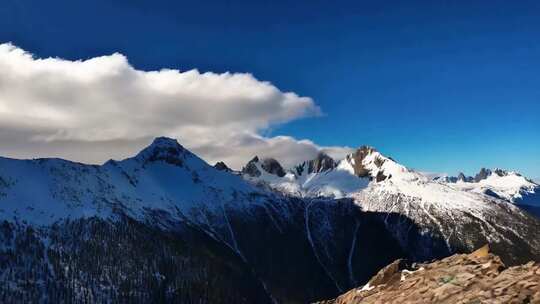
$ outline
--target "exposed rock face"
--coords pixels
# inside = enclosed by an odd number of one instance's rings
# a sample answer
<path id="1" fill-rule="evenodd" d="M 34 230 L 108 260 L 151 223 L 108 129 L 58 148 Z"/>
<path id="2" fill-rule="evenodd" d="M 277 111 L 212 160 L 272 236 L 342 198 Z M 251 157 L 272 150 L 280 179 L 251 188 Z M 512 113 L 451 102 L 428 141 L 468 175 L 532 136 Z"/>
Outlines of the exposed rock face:
<path id="1" fill-rule="evenodd" d="M 465 176 L 464 173 L 460 172 L 458 176 L 456 181 L 453 182 L 459 181 L 466 182 L 472 182 L 474 180 L 473 177 L 469 176 Z"/>
<path id="2" fill-rule="evenodd" d="M 457 177 L 451 176 L 447 177 L 446 180 L 448 182 L 455 183 L 459 181 L 464 182 L 471 183 L 475 182 L 477 183 L 488 178 L 490 175 L 495 174 L 500 177 L 506 176 L 509 174 L 507 171 L 500 169 L 494 169 L 493 171 L 489 169 L 485 168 L 481 168 L 480 170 L 474 177 L 470 176 L 466 176 L 464 173 L 460 172 Z M 516 173 L 512 173 L 519 176 L 521 176 L 520 175 Z"/>
<path id="3" fill-rule="evenodd" d="M 261 169 L 268 173 L 276 176 L 281 177 L 285 176 L 286 172 L 278 161 L 272 158 L 265 158 L 261 160 L 257 155 L 253 159 L 248 162 L 242 170 L 242 174 L 252 177 L 258 177 L 262 174 L 260 170 Z"/>
<path id="4" fill-rule="evenodd" d="M 277 175 L 278 177 L 282 177 L 286 175 L 285 171 L 281 165 L 278 161 L 272 158 L 266 158 L 262 160 L 262 162 L 261 167 L 267 172 L 271 174 Z"/>
<path id="5" fill-rule="evenodd" d="M 376 176 L 376 182 L 380 182 L 385 180 L 388 177 L 382 172 L 384 171 L 379 171 Z"/>
<path id="6" fill-rule="evenodd" d="M 415 265 L 408 270 L 401 259 L 384 268 L 363 287 L 354 289 L 333 300 L 320 302 L 328 304 L 387 303 L 540 303 L 540 264 L 531 262 L 524 265 L 506 268 L 497 255 L 489 254 L 489 248 L 485 246 L 470 254 L 455 255 L 432 263 Z"/>
<path id="7" fill-rule="evenodd" d="M 492 172 L 496 174 L 498 174 L 496 175 L 503 177 L 501 176 L 505 176 L 509 173 L 504 170 L 500 169 L 496 169 Z"/>
<path id="8" fill-rule="evenodd" d="M 366 168 L 363 165 L 363 160 L 370 154 L 376 151 L 373 147 L 366 146 L 362 146 L 356 150 L 353 154 L 347 156 L 347 158 L 351 163 L 353 165 L 354 173 L 359 177 L 366 177 L 370 175 L 370 171 Z M 382 163 L 381 162 L 378 166 L 382 165 Z"/>
<path id="9" fill-rule="evenodd" d="M 491 175 L 492 171 L 490 169 L 482 168 L 481 169 L 478 174 L 475 175 L 474 180 L 476 182 L 478 182 L 485 179 L 490 175 Z"/>
<path id="10" fill-rule="evenodd" d="M 167 163 L 181 167 L 183 165 L 186 155 L 190 155 L 191 153 L 183 148 L 176 140 L 164 137 L 159 137 L 153 140 L 151 145 L 141 151 L 136 157 L 136 159 L 144 164 L 160 161 L 164 161 Z"/>
<path id="11" fill-rule="evenodd" d="M 318 155 L 315 159 L 309 162 L 309 167 L 308 169 L 310 173 L 313 172 L 317 172 L 317 173 L 333 169 L 337 165 L 333 158 L 322 152 L 318 154 Z"/>
<path id="12" fill-rule="evenodd" d="M 214 169 L 215 168 L 220 171 L 231 172 L 232 172 L 232 168 L 231 170 L 224 162 L 220 161 L 214 165 Z"/>
<path id="13" fill-rule="evenodd" d="M 297 176 L 301 176 L 304 172 L 308 174 L 315 173 L 319 173 L 327 171 L 334 169 L 337 165 L 336 161 L 332 158 L 323 152 L 320 152 L 315 159 L 310 160 L 303 163 L 295 167 Z"/>
<path id="14" fill-rule="evenodd" d="M 257 165 L 256 165 L 259 161 L 259 160 L 258 156 L 256 156 L 246 164 L 242 169 L 241 173 L 252 177 L 257 177 L 261 175 L 261 173 L 257 167 Z"/>
<path id="15" fill-rule="evenodd" d="M 459 173 L 457 177 L 453 176 L 449 176 L 445 177 L 444 181 L 451 183 L 455 183 L 459 181 L 469 183 L 477 183 L 481 181 L 486 179 L 493 174 L 494 174 L 500 177 L 508 176 L 511 174 L 518 176 L 522 176 L 516 172 L 509 172 L 505 170 L 497 168 L 493 170 L 485 168 L 481 168 L 479 172 L 474 176 L 468 176 L 461 172 Z"/>

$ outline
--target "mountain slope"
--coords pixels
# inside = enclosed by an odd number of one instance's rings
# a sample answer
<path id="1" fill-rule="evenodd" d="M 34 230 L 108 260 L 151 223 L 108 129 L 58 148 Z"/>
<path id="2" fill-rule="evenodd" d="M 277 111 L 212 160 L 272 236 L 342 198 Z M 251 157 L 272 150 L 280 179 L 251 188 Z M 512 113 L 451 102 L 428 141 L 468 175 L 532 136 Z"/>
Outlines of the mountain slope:
<path id="1" fill-rule="evenodd" d="M 540 302 L 540 264 L 529 263 L 525 265 L 507 268 L 497 256 L 488 253 L 486 246 L 468 255 L 455 255 L 442 260 L 410 267 L 403 260 L 398 260 L 384 268 L 363 287 L 354 289 L 333 300 L 320 302 L 326 304 L 384 303 L 535 303 Z"/>
<path id="2" fill-rule="evenodd" d="M 134 157 L 119 161 L 110 161 L 101 166 L 87 165 L 56 159 L 18 160 L 0 158 L 0 216 L 5 228 L 4 237 L 0 243 L 0 279 L 6 288 L 1 290 L 0 296 L 15 301 L 65 298 L 69 301 L 90 301 L 105 299 L 131 299 L 137 302 L 153 301 L 158 298 L 185 303 L 201 298 L 206 303 L 255 303 L 273 302 L 302 303 L 335 295 L 367 279 L 389 261 L 405 255 L 400 246 L 376 215 L 361 213 L 357 206 L 347 201 L 341 203 L 330 200 L 302 200 L 273 193 L 253 186 L 235 174 L 212 167 L 171 139 L 159 138 Z M 302 281 L 302 288 L 291 285 L 289 280 Z M 133 288 L 143 291 L 135 295 L 128 293 Z M 145 244 L 144 251 L 139 250 L 138 244 Z M 38 283 L 53 281 L 57 284 Z M 375 235 L 380 242 L 373 241 Z"/>
<path id="3" fill-rule="evenodd" d="M 120 216 L 113 221 L 94 217 L 59 221 L 51 226 L 39 227 L 4 221 L 0 226 L 0 303 L 192 303 L 196 301 L 205 303 L 273 303 L 261 282 L 253 275 L 250 268 L 224 244 L 215 241 L 202 232 L 179 223 L 174 230 L 167 231 Z"/>
<path id="4" fill-rule="evenodd" d="M 519 205 L 527 205 L 540 207 L 540 186 L 532 181 L 515 172 L 498 169 L 493 170 L 482 168 L 478 174 L 474 177 L 465 177 L 460 179 L 446 178 L 447 184 L 459 190 L 486 194 L 498 198 L 506 200 Z"/>
<path id="5" fill-rule="evenodd" d="M 538 259 L 539 222 L 508 203 L 485 195 L 457 190 L 443 183 L 434 182 L 367 147 L 336 163 L 323 155 L 305 164 L 299 179 L 293 172 L 284 170 L 276 160 L 255 158 L 241 176 L 222 165 L 212 167 L 170 138 L 158 138 L 136 156 L 120 161 L 110 161 L 100 166 L 80 164 L 58 159 L 17 160 L 0 158 L 0 281 L 0 299 L 4 302 L 77 302 L 194 303 L 303 303 L 332 297 L 365 282 L 383 266 L 398 258 L 424 260 L 469 250 L 477 244 L 492 240 L 496 251 L 511 264 L 526 259 Z M 285 182 L 295 185 L 297 193 L 272 191 L 275 183 Z"/>
<path id="6" fill-rule="evenodd" d="M 526 262 L 531 259 L 540 260 L 539 221 L 522 211 L 509 201 L 481 192 L 465 190 L 447 182 L 435 181 L 423 174 L 407 168 L 370 147 L 361 147 L 331 168 L 321 172 L 308 173 L 307 175 L 290 172 L 289 176 L 281 177 L 273 176 L 269 173 L 255 180 L 277 190 L 286 192 L 290 189 L 296 189 L 288 195 L 312 196 L 345 197 L 352 199 L 362 210 L 383 214 L 394 213 L 408 219 L 422 231 L 431 235 L 429 244 L 408 235 L 410 223 L 404 224 L 399 221 L 384 220 L 387 227 L 400 242 L 403 248 L 417 260 L 423 260 L 435 257 L 441 257 L 457 252 L 467 252 L 484 243 L 492 244 L 494 252 L 502 257 L 505 262 L 512 264 Z M 488 182 L 492 182 L 487 173 L 483 178 Z M 507 187 L 515 187 L 515 184 L 508 183 Z M 503 180 L 498 182 L 502 185 L 506 185 Z M 508 248 L 513 247 L 519 254 Z M 318 184 L 312 181 L 323 181 Z M 297 186 L 288 186 L 292 183 Z"/>

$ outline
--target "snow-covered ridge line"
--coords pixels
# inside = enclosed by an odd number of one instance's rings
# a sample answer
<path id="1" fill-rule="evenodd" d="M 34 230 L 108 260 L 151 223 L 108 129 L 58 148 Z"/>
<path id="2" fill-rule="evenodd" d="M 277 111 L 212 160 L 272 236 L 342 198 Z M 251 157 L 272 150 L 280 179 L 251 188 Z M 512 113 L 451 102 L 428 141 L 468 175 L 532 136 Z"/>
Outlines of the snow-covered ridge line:
<path id="1" fill-rule="evenodd" d="M 482 168 L 478 174 L 474 177 L 465 175 L 461 173 L 456 177 L 450 177 L 446 176 L 435 179 L 451 186 L 456 189 L 469 192 L 482 193 L 497 198 L 503 199 L 513 203 L 529 205 L 540 205 L 540 186 L 531 180 L 514 171 L 508 171 L 501 169 L 490 169 Z"/>
<path id="2" fill-rule="evenodd" d="M 324 154 L 318 155 L 316 159 L 306 161 L 287 170 L 282 175 L 267 171 L 262 164 L 269 160 L 255 158 L 248 163 L 240 173 L 243 177 L 252 182 L 291 195 L 305 197 L 329 197 L 334 198 L 351 197 L 356 193 L 364 191 L 372 184 L 376 184 L 392 193 L 401 193 L 415 197 L 447 201 L 452 196 L 459 201 L 470 201 L 471 195 L 464 195 L 465 191 L 472 194 L 475 200 L 483 199 L 487 196 L 492 199 L 501 199 L 512 203 L 532 205 L 540 205 L 540 186 L 516 172 L 499 169 L 483 169 L 474 177 L 467 177 L 461 173 L 458 177 L 439 176 L 433 176 L 410 169 L 383 155 L 373 147 L 363 146 L 343 159 L 336 161 Z M 277 160 L 271 159 L 273 165 L 281 168 Z"/>
<path id="3" fill-rule="evenodd" d="M 238 208 L 243 208 L 248 204 L 257 203 L 257 199 L 253 199 L 249 194 L 270 195 L 248 183 L 238 176 L 215 169 L 183 147 L 174 139 L 159 137 L 135 156 L 119 161 L 111 160 L 102 165 L 87 165 L 59 159 L 45 159 L 23 160 L 0 158 L 0 219 L 16 220 L 39 224 L 50 224 L 60 219 L 98 216 L 109 218 L 114 210 L 120 210 L 133 217 L 143 217 L 147 210 L 160 209 L 176 215 L 179 211 L 196 222 L 200 219 L 189 212 L 195 208 L 199 208 L 207 212 L 217 214 L 225 221 L 224 216 L 220 210 L 223 203 L 235 201 Z"/>

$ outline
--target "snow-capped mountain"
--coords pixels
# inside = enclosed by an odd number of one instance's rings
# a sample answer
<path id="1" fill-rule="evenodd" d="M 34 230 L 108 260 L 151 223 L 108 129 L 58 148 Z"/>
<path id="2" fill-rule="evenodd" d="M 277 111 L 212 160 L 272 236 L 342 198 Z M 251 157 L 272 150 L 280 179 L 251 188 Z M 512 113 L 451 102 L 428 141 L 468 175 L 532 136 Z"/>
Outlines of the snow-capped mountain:
<path id="1" fill-rule="evenodd" d="M 243 177 L 252 182 L 260 186 L 266 186 L 286 194 L 304 197 L 321 197 L 342 198 L 361 189 L 366 188 L 370 181 L 367 175 L 358 174 L 355 170 L 352 164 L 353 160 L 348 158 L 337 163 L 331 158 L 321 152 L 316 159 L 306 161 L 281 175 L 281 176 L 265 170 L 263 163 L 266 159 L 261 160 L 257 157 L 251 160 L 242 170 Z M 277 163 L 276 159 L 271 162 Z"/>
<path id="2" fill-rule="evenodd" d="M 270 187 L 288 194 L 310 197 L 327 197 L 338 198 L 349 197 L 368 188 L 372 184 L 380 183 L 392 187 L 401 186 L 400 190 L 407 191 L 407 186 L 412 182 L 417 181 L 429 184 L 430 179 L 421 173 L 411 170 L 380 153 L 371 147 L 362 146 L 353 153 L 348 155 L 343 159 L 337 162 L 325 154 L 321 154 L 315 159 L 304 162 L 296 166 L 280 176 L 266 170 L 259 159 L 255 158 L 246 165 L 242 171 L 243 176 L 248 180 L 258 184 L 265 184 Z M 256 169 L 257 174 L 252 174 L 251 168 Z"/>
<path id="3" fill-rule="evenodd" d="M 518 204 L 540 206 L 540 185 L 539 185 L 516 172 L 499 169 L 490 170 L 483 167 L 475 177 L 469 176 L 465 176 L 462 172 L 457 178 L 447 177 L 441 179 L 451 186 L 460 190 L 486 194 L 494 197 L 499 198 Z"/>
<path id="4" fill-rule="evenodd" d="M 352 196 L 367 189 L 371 185 L 378 185 L 392 192 L 415 196 L 433 196 L 449 191 L 445 185 L 454 189 L 453 194 L 459 197 L 464 192 L 479 194 L 478 199 L 483 199 L 484 195 L 522 205 L 540 206 L 540 186 L 516 172 L 499 169 L 493 170 L 482 168 L 476 176 L 465 176 L 462 172 L 456 177 L 444 175 L 426 174 L 409 169 L 382 154 L 371 147 L 363 146 L 342 160 L 336 161 L 323 153 L 319 154 L 315 159 L 304 162 L 290 169 L 285 173 L 278 175 L 268 171 L 257 158 L 250 161 L 241 173 L 248 180 L 260 185 L 266 185 L 274 189 L 288 194 L 307 197 L 330 197 L 339 198 Z M 276 160 L 272 160 L 275 165 L 281 167 Z M 423 189 L 413 186 L 420 183 Z"/>
<path id="5" fill-rule="evenodd" d="M 212 167 L 172 139 L 158 138 L 134 157 L 119 161 L 109 161 L 101 166 L 81 164 L 59 159 L 20 160 L 0 158 L 0 301 L 14 303 L 43 302 L 81 302 L 190 303 L 271 303 L 280 302 L 303 303 L 335 295 L 366 280 L 380 268 L 394 259 L 407 255 L 378 218 L 372 214 L 362 214 L 352 203 L 329 200 L 301 200 L 255 187 L 226 168 L 223 164 Z M 264 169 L 280 176 L 281 169 L 269 160 L 263 163 Z M 358 246 L 370 250 L 355 250 Z M 367 234 L 358 235 L 359 229 Z"/>
<path id="6" fill-rule="evenodd" d="M 372 148 L 363 146 L 327 170 L 319 172 L 307 172 L 290 170 L 285 176 L 281 177 L 264 172 L 257 177 L 247 176 L 247 179 L 289 194 L 305 197 L 330 197 L 349 198 L 364 211 L 396 214 L 410 220 L 421 230 L 430 233 L 441 241 L 441 250 L 449 252 L 471 250 L 480 245 L 475 239 L 480 235 L 485 242 L 492 243 L 495 251 L 504 250 L 503 246 L 519 246 L 526 241 L 522 239 L 524 223 L 537 227 L 538 222 L 532 219 L 513 204 L 511 200 L 502 196 L 495 196 L 483 191 L 470 191 L 455 185 L 462 185 L 432 179 L 424 174 L 407 168 Z M 432 251 L 423 252 L 424 244 L 411 244 L 407 234 L 407 227 L 397 222 L 392 223 L 385 220 L 385 224 L 404 248 L 408 248 L 421 260 L 433 255 Z M 484 172 L 478 182 L 492 185 L 498 192 L 515 193 L 508 190 L 524 186 L 517 182 L 505 184 L 504 179 L 516 180 L 517 175 L 509 173 L 505 175 L 498 171 L 495 175 Z M 528 257 L 535 257 L 540 246 L 540 240 L 531 240 Z M 520 259 L 515 256 L 508 256 L 502 253 L 508 261 L 514 262 Z"/>
<path id="7" fill-rule="evenodd" d="M 0 212 L 0 219 L 13 220 L 22 220 L 31 224 L 49 224 L 59 220 L 97 216 L 106 218 L 115 210 L 121 210 L 136 219 L 142 219 L 149 209 L 160 209 L 176 215 L 183 216 L 197 222 L 204 222 L 204 216 L 189 214 L 194 207 L 200 207 L 215 216 L 222 211 L 222 205 L 234 200 L 237 208 L 246 207 L 248 199 L 237 199 L 248 192 L 263 193 L 259 190 L 255 189 L 241 179 L 210 167 L 206 163 L 173 140 L 165 138 L 157 138 L 152 144 L 133 157 L 120 161 L 111 160 L 101 166 L 88 165 L 57 159 L 20 160 L 0 158 L 0 195 L 2 202 Z M 250 199 L 249 204 L 258 204 L 260 200 Z"/>
<path id="8" fill-rule="evenodd" d="M 540 259 L 540 222 L 504 200 L 480 193 L 460 190 L 445 182 L 434 181 L 399 164 L 370 147 L 364 147 L 338 162 L 323 154 L 286 171 L 277 160 L 253 158 L 241 172 L 234 172 L 223 163 L 211 166 L 172 139 L 158 137 L 152 144 L 133 157 L 100 165 L 87 165 L 59 159 L 20 160 L 0 158 L 0 301 L 12 303 L 122 302 L 145 303 L 302 303 L 336 296 L 348 289 L 364 283 L 382 267 L 398 257 L 421 261 L 467 251 L 487 242 L 509 264 Z"/>

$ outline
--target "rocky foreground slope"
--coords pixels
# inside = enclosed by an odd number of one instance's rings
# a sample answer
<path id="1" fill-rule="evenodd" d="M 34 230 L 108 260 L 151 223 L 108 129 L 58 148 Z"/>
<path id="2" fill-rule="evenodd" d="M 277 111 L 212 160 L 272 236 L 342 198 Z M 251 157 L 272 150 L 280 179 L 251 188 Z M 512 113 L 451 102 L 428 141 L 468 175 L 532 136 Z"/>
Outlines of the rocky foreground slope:
<path id="1" fill-rule="evenodd" d="M 354 289 L 333 300 L 319 302 L 319 304 L 394 303 L 450 303 L 454 304 L 469 303 L 488 303 L 492 304 L 503 303 L 540 303 L 540 264 L 532 262 L 522 265 L 507 268 L 501 261 L 499 257 L 489 253 L 487 245 L 471 254 L 458 254 L 433 263 L 418 264 L 408 267 L 403 260 L 397 260 L 383 269 L 366 284 L 362 287 Z"/>

